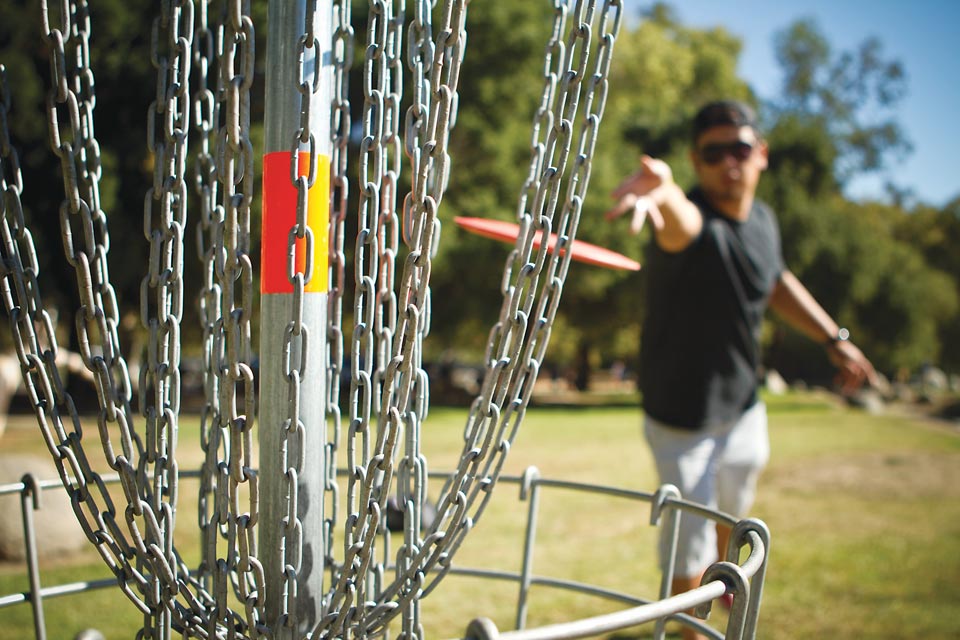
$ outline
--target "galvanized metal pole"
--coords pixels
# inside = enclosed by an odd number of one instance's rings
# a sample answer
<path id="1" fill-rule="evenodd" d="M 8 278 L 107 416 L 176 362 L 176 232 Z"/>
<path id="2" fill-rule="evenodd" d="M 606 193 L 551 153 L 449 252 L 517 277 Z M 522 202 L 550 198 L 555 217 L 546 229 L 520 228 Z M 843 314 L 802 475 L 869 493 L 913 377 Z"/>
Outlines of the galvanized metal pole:
<path id="1" fill-rule="evenodd" d="M 330 51 L 332 11 L 330 0 L 271 0 L 269 7 L 265 88 L 266 92 L 261 283 L 259 439 L 260 449 L 260 493 L 259 554 L 265 570 L 266 614 L 268 624 L 275 626 L 275 639 L 300 637 L 318 621 L 324 585 L 324 553 L 323 534 L 325 465 L 324 461 L 325 341 L 327 305 L 327 245 L 329 209 L 330 121 L 332 72 Z M 298 176 L 309 176 L 309 190 L 297 182 Z M 305 21 L 313 13 L 312 28 Z"/>

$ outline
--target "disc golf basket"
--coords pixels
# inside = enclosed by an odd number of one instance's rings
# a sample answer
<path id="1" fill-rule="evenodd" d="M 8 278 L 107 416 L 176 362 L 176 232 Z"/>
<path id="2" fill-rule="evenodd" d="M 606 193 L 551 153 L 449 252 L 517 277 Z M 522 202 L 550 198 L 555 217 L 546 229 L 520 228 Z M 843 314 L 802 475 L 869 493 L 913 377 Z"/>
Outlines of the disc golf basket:
<path id="1" fill-rule="evenodd" d="M 148 141 L 156 167 L 144 199 L 143 230 L 149 251 L 140 291 L 140 320 L 150 339 L 138 375 L 132 378 L 118 333 L 119 305 L 109 277 L 109 216 L 100 208 L 100 150 L 94 130 L 94 75 L 89 63 L 90 17 L 87 0 L 42 1 L 39 22 L 52 65 L 47 102 L 50 146 L 61 162 L 64 197 L 59 213 L 65 258 L 76 274 L 80 305 L 74 318 L 81 358 L 95 385 L 99 409 L 94 436 L 57 371 L 57 336 L 39 289 L 37 254 L 22 212 L 19 162 L 5 122 L 13 101 L 4 76 L 0 105 L 0 177 L 2 181 L 2 295 L 26 389 L 46 445 L 84 533 L 144 621 L 138 638 L 363 638 L 386 635 L 396 619 L 404 638 L 423 637 L 419 605 L 455 567 L 453 557 L 480 517 L 498 480 L 521 483 L 531 505 L 518 605 L 518 631 L 500 634 L 487 619 L 471 622 L 468 637 L 578 638 L 658 619 L 658 637 L 668 616 L 698 626 L 684 611 L 697 606 L 702 616 L 723 592 L 737 594 L 725 637 L 753 637 L 769 540 L 762 522 L 735 520 L 682 500 L 670 486 L 653 495 L 544 480 L 531 471 L 522 479 L 501 478 L 501 469 L 526 412 L 560 299 L 590 175 L 591 161 L 607 94 L 607 75 L 623 12 L 620 1 L 554 0 L 554 24 L 546 52 L 541 103 L 534 118 L 529 171 L 515 212 L 520 231 L 503 273 L 501 315 L 489 334 L 482 387 L 467 413 L 461 457 L 432 504 L 427 501 L 428 466 L 420 443 L 429 407 L 429 381 L 421 357 L 429 330 L 431 261 L 442 238 L 439 213 L 452 165 L 447 146 L 458 108 L 457 90 L 466 41 L 468 0 L 370 0 L 363 63 L 363 93 L 352 301 L 345 299 L 350 113 L 347 84 L 354 43 L 350 0 L 278 0 L 269 4 L 266 63 L 259 371 L 252 342 L 254 271 L 250 250 L 255 151 L 250 136 L 255 27 L 246 1 L 162 0 L 150 34 L 158 91 L 148 111 Z M 538 579 L 531 573 L 536 494 L 548 485 L 614 494 L 651 503 L 651 520 L 675 532 L 680 510 L 692 511 L 735 526 L 729 561 L 712 566 L 699 590 L 668 598 L 672 568 L 665 570 L 659 601 L 620 596 L 629 608 L 617 614 L 524 632 L 526 593 Z M 190 223 L 200 241 L 204 278 L 198 300 L 202 330 L 205 402 L 200 417 L 202 468 L 182 471 L 178 465 L 184 241 L 188 228 L 188 160 L 201 206 Z M 31 592 L 0 598 L 0 606 L 32 602 L 37 637 L 44 637 L 43 598 L 32 545 L 31 502 L 49 484 L 30 478 L 1 490 L 23 496 Z M 189 567 L 176 546 L 180 479 L 199 481 L 200 565 Z M 402 516 L 399 548 L 391 555 L 385 518 L 391 500 Z M 401 151 L 409 163 L 409 192 L 400 194 Z M 405 63 L 410 84 L 409 108 L 401 115 Z M 352 304 L 353 330 L 343 330 L 344 302 Z M 555 245 L 533 243 L 538 234 L 557 234 Z M 94 455 L 110 472 L 95 471 Z"/>

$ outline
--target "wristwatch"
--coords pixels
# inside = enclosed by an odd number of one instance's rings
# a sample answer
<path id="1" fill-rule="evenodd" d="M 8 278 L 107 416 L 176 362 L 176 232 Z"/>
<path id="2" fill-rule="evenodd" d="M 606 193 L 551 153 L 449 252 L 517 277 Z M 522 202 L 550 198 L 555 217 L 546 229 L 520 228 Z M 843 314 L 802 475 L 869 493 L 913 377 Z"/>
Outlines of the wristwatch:
<path id="1" fill-rule="evenodd" d="M 849 341 L 850 335 L 849 331 L 845 327 L 840 327 L 835 335 L 832 336 L 824 343 L 828 346 L 832 346 L 837 344 L 843 342 Z"/>

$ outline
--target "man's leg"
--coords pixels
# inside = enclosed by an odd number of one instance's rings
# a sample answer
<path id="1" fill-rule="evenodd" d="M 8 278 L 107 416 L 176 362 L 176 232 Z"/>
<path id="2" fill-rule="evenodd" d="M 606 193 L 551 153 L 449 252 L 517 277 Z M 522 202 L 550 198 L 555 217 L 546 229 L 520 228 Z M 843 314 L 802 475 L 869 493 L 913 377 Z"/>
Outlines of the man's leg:
<path id="1" fill-rule="evenodd" d="M 763 403 L 757 403 L 744 414 L 734 427 L 723 451 L 719 456 L 717 472 L 717 479 L 718 506 L 719 510 L 739 518 L 747 516 L 754 502 L 758 480 L 769 459 L 770 454 L 766 409 Z M 718 559 L 726 560 L 729 541 L 732 529 L 724 524 L 718 523 L 716 527 Z M 726 600 L 725 604 L 729 606 L 731 600 Z"/>
<path id="2" fill-rule="evenodd" d="M 672 592 L 674 595 L 695 589 L 700 586 L 702 575 L 695 577 L 676 577 L 672 582 Z M 681 630 L 681 636 L 683 640 L 706 640 L 706 636 L 699 633 L 695 630 L 684 625 Z M 691 609 L 686 611 L 687 614 L 693 615 L 693 610 Z"/>
<path id="3" fill-rule="evenodd" d="M 763 403 L 758 402 L 745 413 L 732 429 L 723 449 L 719 452 L 716 471 L 717 505 L 719 510 L 739 518 L 747 516 L 754 502 L 758 480 L 769 459 L 770 451 L 766 409 Z M 726 555 L 726 540 L 721 547 L 718 540 L 719 558 L 724 559 Z M 724 535 L 718 526 L 718 535 L 723 535 L 729 540 L 729 529 Z"/>
<path id="4" fill-rule="evenodd" d="M 710 433 L 671 428 L 656 421 L 648 416 L 645 421 L 645 435 L 654 455 L 661 484 L 673 484 L 679 489 L 683 498 L 712 508 L 716 506 L 716 494 L 714 474 L 715 460 L 718 450 L 716 438 Z M 671 584 L 673 594 L 685 592 L 700 586 L 703 571 L 714 561 L 715 531 L 712 523 L 701 517 L 686 513 L 681 515 L 676 560 L 675 574 Z M 665 566 L 669 549 L 669 539 L 662 530 L 659 551 L 661 566 Z M 704 640 L 704 636 L 689 628 L 682 627 L 682 640 Z"/>
<path id="5" fill-rule="evenodd" d="M 721 560 L 726 560 L 726 554 L 730 536 L 732 532 L 732 528 L 722 523 L 716 523 L 717 549 L 717 557 Z"/>

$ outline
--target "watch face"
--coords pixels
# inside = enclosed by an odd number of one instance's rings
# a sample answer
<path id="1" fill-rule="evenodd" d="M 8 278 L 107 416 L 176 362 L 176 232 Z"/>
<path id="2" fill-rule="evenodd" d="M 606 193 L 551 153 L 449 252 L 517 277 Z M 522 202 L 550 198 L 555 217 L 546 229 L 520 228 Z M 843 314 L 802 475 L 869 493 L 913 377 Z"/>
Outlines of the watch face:
<path id="1" fill-rule="evenodd" d="M 845 341 L 849 340 L 849 331 L 845 328 L 839 328 L 836 339 L 838 341 Z"/>

